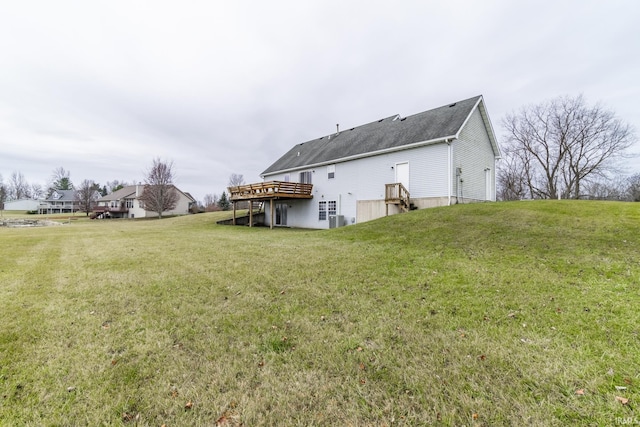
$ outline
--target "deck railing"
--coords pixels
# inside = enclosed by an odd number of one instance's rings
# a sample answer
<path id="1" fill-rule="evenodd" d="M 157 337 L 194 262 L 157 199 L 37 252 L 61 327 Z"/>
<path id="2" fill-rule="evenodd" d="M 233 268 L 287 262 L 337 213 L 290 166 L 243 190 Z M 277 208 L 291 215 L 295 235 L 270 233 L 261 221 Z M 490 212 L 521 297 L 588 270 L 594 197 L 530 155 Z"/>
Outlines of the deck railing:
<path id="1" fill-rule="evenodd" d="M 385 184 L 385 200 L 386 204 L 398 204 L 403 211 L 408 211 L 410 207 L 410 195 L 407 189 L 403 185 L 402 183 L 394 183 L 390 184 Z"/>
<path id="2" fill-rule="evenodd" d="M 312 191 L 313 185 L 300 183 L 279 181 L 267 181 L 269 182 L 256 183 L 237 186 L 228 187 L 230 201 L 236 201 L 256 199 L 285 198 L 312 198 Z"/>

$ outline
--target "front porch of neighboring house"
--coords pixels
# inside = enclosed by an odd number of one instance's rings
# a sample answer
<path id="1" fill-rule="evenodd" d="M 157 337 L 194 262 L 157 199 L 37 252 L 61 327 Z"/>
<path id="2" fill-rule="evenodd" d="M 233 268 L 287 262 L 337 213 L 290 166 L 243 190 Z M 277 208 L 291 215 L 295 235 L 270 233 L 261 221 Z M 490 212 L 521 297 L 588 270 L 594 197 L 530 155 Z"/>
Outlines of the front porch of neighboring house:
<path id="1" fill-rule="evenodd" d="M 228 187 L 229 199 L 233 205 L 233 217 L 231 223 L 236 226 L 240 221 L 237 215 L 236 202 L 249 202 L 248 217 L 248 224 L 251 228 L 254 224 L 254 216 L 260 214 L 265 205 L 265 202 L 269 201 L 270 223 L 270 228 L 274 227 L 274 200 L 303 199 L 313 199 L 312 190 L 314 185 L 310 184 L 279 181 L 270 181 L 266 182 L 242 185 L 238 186 Z M 258 204 L 257 213 L 255 207 L 256 202 Z"/>
<path id="2" fill-rule="evenodd" d="M 71 201 L 57 201 L 53 202 L 48 202 L 39 204 L 38 213 L 41 214 L 54 214 L 73 213 L 79 210 L 77 202 Z"/>

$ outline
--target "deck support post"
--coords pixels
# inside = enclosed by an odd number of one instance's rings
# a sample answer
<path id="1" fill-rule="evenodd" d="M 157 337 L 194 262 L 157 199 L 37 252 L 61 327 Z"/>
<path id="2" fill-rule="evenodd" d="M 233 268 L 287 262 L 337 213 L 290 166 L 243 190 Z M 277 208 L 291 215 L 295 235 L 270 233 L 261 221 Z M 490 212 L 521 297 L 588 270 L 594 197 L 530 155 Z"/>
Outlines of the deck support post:
<path id="1" fill-rule="evenodd" d="M 232 202 L 233 206 L 233 223 L 231 223 L 235 226 L 236 224 L 236 201 Z"/>
<path id="2" fill-rule="evenodd" d="M 270 229 L 273 229 L 274 218 L 274 214 L 273 199 L 270 199 L 269 204 L 270 202 Z"/>
<path id="3" fill-rule="evenodd" d="M 253 225 L 253 202 L 251 201 L 249 201 L 249 227 L 252 227 Z"/>

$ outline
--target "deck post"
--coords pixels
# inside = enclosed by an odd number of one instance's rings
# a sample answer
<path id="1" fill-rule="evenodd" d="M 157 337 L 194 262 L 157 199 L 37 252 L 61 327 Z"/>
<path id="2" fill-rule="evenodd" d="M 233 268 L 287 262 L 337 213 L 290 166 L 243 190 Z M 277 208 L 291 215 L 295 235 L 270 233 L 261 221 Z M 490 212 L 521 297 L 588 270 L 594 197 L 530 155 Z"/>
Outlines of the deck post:
<path id="1" fill-rule="evenodd" d="M 235 226 L 236 224 L 236 201 L 232 202 L 233 206 L 233 220 L 232 224 Z"/>
<path id="2" fill-rule="evenodd" d="M 253 225 L 253 200 L 249 201 L 249 227 L 252 227 Z"/>
<path id="3" fill-rule="evenodd" d="M 274 215 L 273 199 L 271 199 L 269 200 L 270 204 L 270 229 L 273 229 Z"/>

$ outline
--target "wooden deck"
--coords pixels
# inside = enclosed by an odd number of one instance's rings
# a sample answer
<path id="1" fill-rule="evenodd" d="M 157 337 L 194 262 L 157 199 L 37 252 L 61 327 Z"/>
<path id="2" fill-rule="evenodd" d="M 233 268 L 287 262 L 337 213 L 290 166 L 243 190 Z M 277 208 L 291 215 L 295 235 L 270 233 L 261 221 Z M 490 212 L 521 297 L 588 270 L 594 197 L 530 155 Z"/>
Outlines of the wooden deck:
<path id="1" fill-rule="evenodd" d="M 238 186 L 228 187 L 230 201 L 260 200 L 279 199 L 309 199 L 313 198 L 312 191 L 313 185 L 293 182 L 273 181 L 249 184 Z"/>
<path id="2" fill-rule="evenodd" d="M 267 182 L 257 183 L 228 187 L 229 195 L 229 199 L 233 204 L 233 217 L 231 222 L 234 226 L 243 221 L 238 221 L 236 214 L 236 202 L 245 201 L 250 201 L 252 205 L 254 201 L 269 201 L 270 217 L 270 228 L 273 228 L 274 210 L 273 201 L 287 199 L 313 199 L 312 193 L 313 185 L 300 183 L 279 181 L 269 181 Z M 254 224 L 254 210 L 252 206 L 249 210 L 248 217 L 248 224 L 251 228 Z"/>

